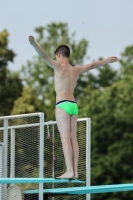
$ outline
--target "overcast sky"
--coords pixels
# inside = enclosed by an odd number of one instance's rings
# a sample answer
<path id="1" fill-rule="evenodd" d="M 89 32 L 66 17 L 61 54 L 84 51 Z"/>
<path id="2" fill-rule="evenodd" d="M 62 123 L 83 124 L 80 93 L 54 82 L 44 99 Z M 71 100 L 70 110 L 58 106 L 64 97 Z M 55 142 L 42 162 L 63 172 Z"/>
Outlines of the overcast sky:
<path id="1" fill-rule="evenodd" d="M 22 65 L 26 64 L 26 60 L 31 60 L 36 53 L 29 43 L 28 38 L 29 35 L 35 35 L 34 29 L 39 26 L 45 26 L 52 22 L 61 22 L 68 23 L 70 33 L 76 31 L 76 39 L 77 41 L 85 37 L 89 42 L 88 55 L 91 59 L 89 61 L 85 61 L 86 63 L 99 58 L 100 57 L 107 57 L 113 55 L 120 57 L 121 52 L 123 51 L 126 46 L 133 44 L 133 0 L 0 0 L 0 31 L 6 29 L 10 34 L 9 41 L 9 46 L 17 55 L 13 63 L 8 64 L 11 70 L 16 70 L 20 69 Z M 119 64 L 111 64 L 117 67 Z"/>

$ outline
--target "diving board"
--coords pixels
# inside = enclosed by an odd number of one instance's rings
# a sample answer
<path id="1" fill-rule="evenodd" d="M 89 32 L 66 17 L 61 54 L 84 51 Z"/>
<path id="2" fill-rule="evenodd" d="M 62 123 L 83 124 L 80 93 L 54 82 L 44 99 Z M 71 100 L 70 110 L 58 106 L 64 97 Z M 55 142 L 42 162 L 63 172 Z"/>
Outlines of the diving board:
<path id="1" fill-rule="evenodd" d="M 116 184 L 114 185 L 110 185 L 94 186 L 78 187 L 64 188 L 48 189 L 44 189 L 43 192 L 45 194 L 53 196 L 52 195 L 52 194 L 59 195 L 64 195 L 62 194 L 71 195 L 78 195 L 87 194 L 102 193 L 113 192 L 132 191 L 133 189 L 133 184 Z M 25 194 L 37 194 L 38 192 L 38 190 L 26 190 L 22 192 Z"/>
<path id="2" fill-rule="evenodd" d="M 132 191 L 133 189 L 133 183 L 129 184 L 120 184 L 108 185 L 94 186 L 78 187 L 64 188 L 48 189 L 44 189 L 43 191 L 44 193 L 59 194 L 79 194 L 77 195 L 84 194 L 102 193 L 111 192 L 129 191 Z M 15 183 L 19 184 L 34 183 L 67 183 L 71 182 L 76 183 L 85 183 L 84 181 L 75 179 L 70 180 L 68 179 L 64 179 L 46 178 L 0 178 L 0 184 L 4 184 Z M 27 190 L 23 192 L 24 194 L 33 193 L 38 193 L 38 190 Z"/>
<path id="3" fill-rule="evenodd" d="M 77 183 L 84 183 L 86 182 L 81 180 L 75 179 L 64 179 L 48 178 L 0 178 L 0 184 L 10 184 L 15 183 L 13 184 L 18 184 L 22 183 L 20 184 L 35 183 L 66 183 L 70 182 Z"/>

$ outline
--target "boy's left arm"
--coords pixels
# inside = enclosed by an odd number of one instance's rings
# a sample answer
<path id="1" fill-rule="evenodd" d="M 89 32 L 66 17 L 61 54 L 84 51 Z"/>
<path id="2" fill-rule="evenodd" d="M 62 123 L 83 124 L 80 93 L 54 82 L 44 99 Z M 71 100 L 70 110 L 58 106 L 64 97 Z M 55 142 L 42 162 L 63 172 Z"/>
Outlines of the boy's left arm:
<path id="1" fill-rule="evenodd" d="M 105 65 L 109 63 L 117 62 L 118 58 L 114 56 L 110 57 L 109 57 L 105 59 L 99 61 L 93 62 L 89 64 L 87 64 L 83 66 L 77 66 L 78 73 L 80 74 L 92 69 Z"/>

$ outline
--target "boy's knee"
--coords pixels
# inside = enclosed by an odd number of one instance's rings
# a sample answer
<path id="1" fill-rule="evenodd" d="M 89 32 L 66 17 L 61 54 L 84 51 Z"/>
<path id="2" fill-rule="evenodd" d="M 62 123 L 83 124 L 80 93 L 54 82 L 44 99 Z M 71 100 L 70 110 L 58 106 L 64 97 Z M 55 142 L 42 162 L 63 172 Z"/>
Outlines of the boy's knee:
<path id="1" fill-rule="evenodd" d="M 71 142 L 73 143 L 77 142 L 77 137 L 71 137 Z"/>
<path id="2" fill-rule="evenodd" d="M 61 135 L 61 140 L 71 140 L 71 135 L 69 134 L 65 134 Z"/>

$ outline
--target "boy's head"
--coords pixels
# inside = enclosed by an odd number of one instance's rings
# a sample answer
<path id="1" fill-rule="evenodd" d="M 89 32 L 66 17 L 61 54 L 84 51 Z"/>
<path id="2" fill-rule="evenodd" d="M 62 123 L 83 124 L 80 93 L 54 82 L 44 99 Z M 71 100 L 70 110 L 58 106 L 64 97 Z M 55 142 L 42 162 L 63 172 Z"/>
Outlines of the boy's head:
<path id="1" fill-rule="evenodd" d="M 70 56 L 70 50 L 68 46 L 66 45 L 61 45 L 55 50 L 54 54 L 57 56 L 59 52 L 63 57 L 65 57 L 69 58 Z"/>

